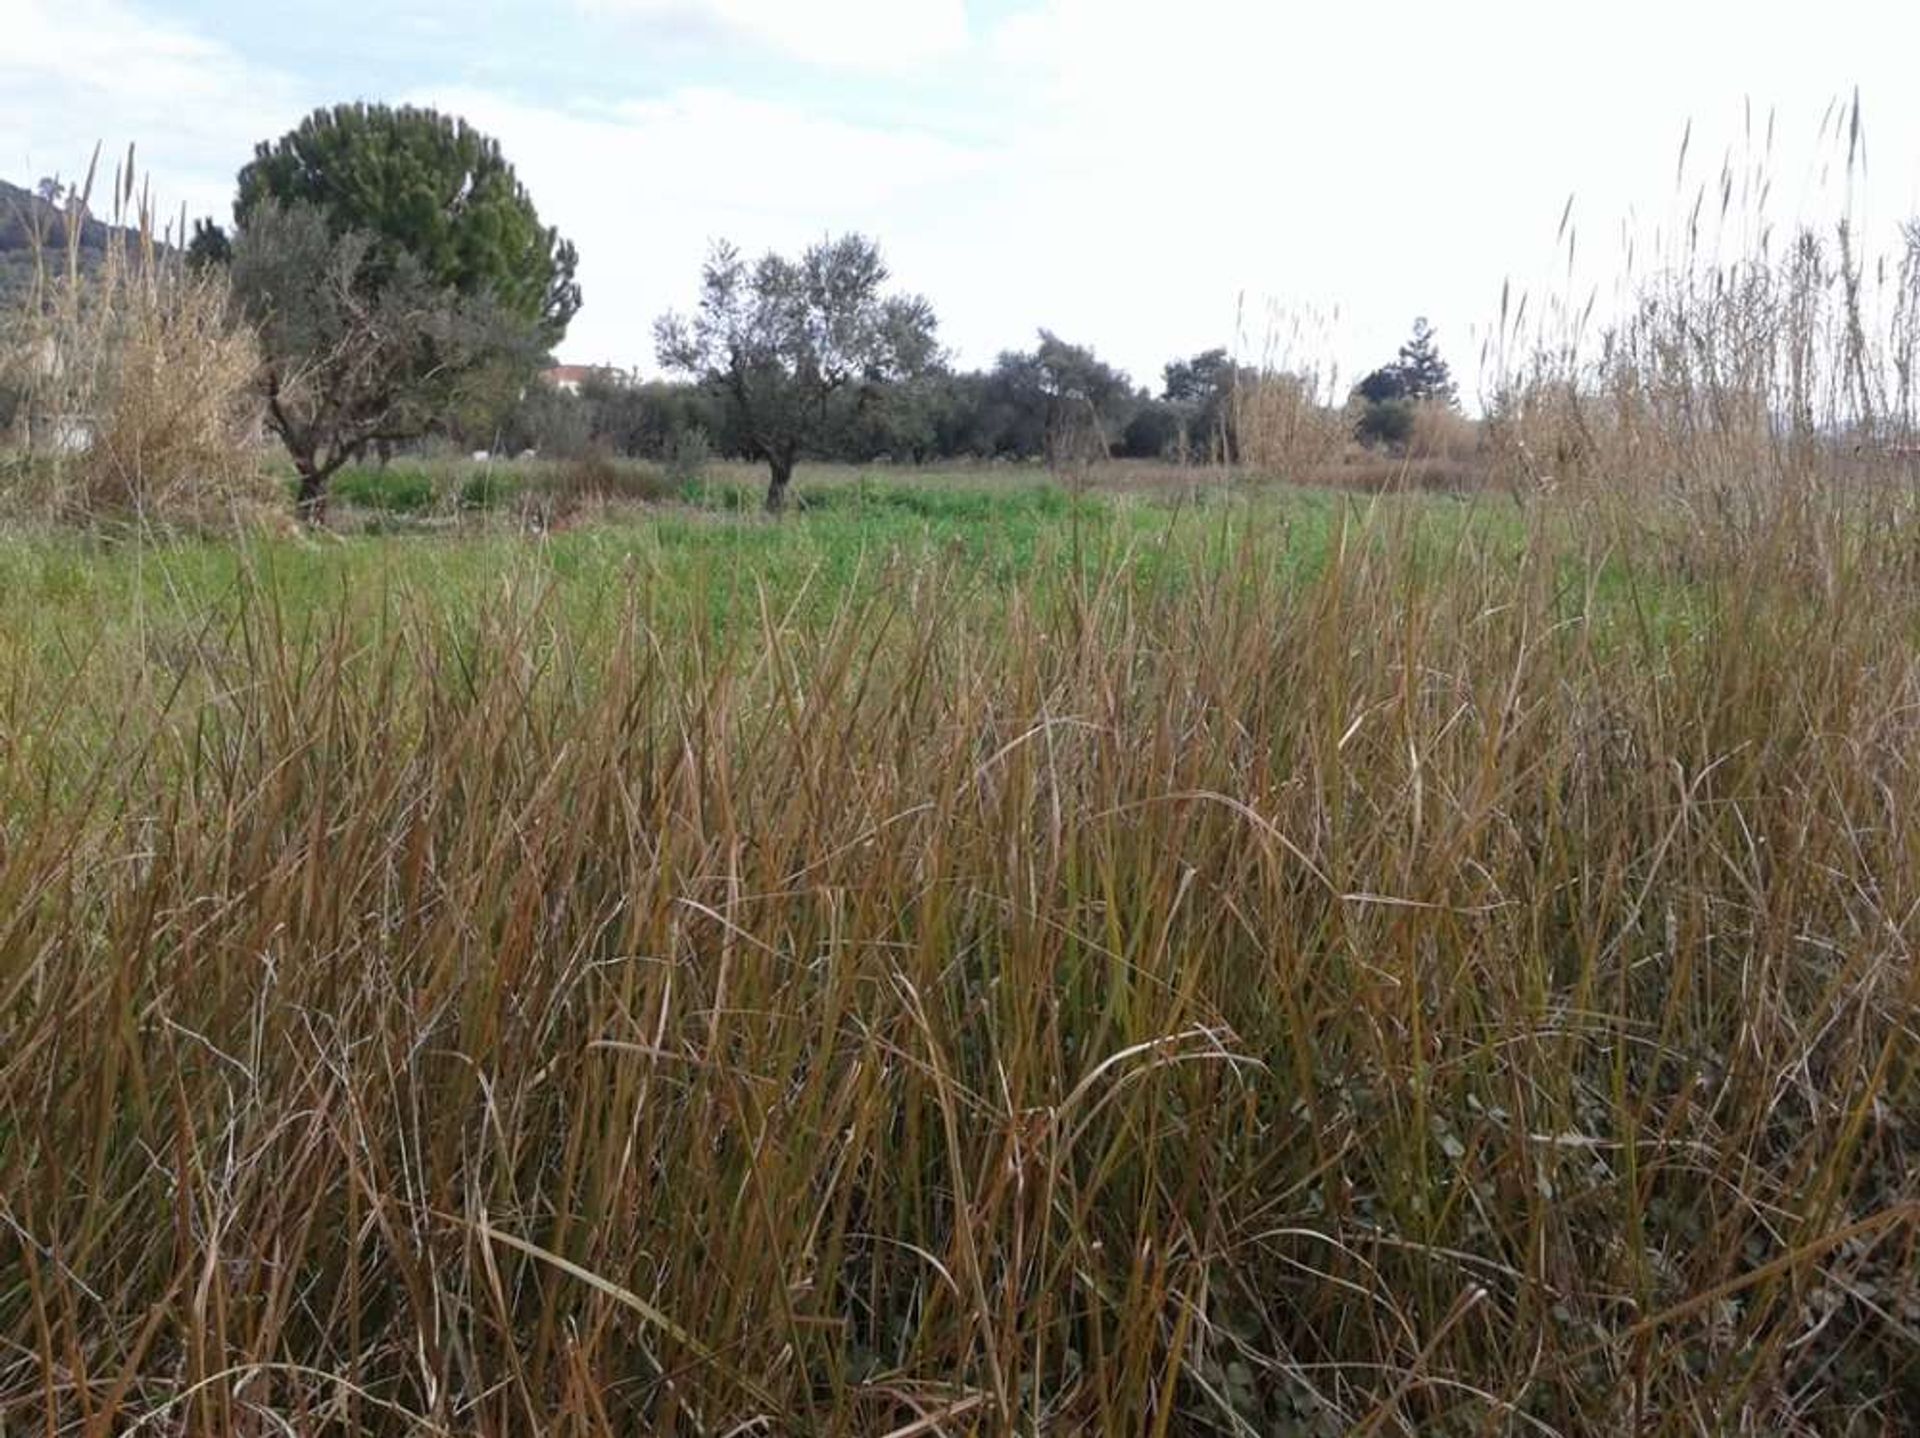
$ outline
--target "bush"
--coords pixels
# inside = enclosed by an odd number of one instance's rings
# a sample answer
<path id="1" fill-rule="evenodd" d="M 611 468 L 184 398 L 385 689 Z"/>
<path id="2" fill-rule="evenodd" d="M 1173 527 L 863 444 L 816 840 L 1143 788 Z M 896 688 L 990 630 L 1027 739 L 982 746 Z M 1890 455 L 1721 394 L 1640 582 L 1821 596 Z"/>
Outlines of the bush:
<path id="1" fill-rule="evenodd" d="M 1158 459 L 1180 457 L 1182 449 L 1190 447 L 1187 443 L 1187 414 L 1180 406 L 1164 400 L 1151 400 L 1142 404 L 1124 429 L 1120 449 L 1123 458 Z"/>
<path id="2" fill-rule="evenodd" d="M 595 450 L 549 472 L 543 478 L 522 488 L 520 505 L 530 519 L 550 524 L 589 507 L 614 503 L 656 504 L 678 497 L 679 490 L 659 469 L 638 463 L 618 461 L 603 450 Z"/>
<path id="3" fill-rule="evenodd" d="M 604 452 L 596 451 L 580 457 L 563 468 L 558 483 L 553 486 L 555 491 L 583 498 L 605 499 L 610 497 L 621 487 L 620 467 Z"/>
<path id="4" fill-rule="evenodd" d="M 404 468 L 354 468 L 341 471 L 333 482 L 333 494 L 340 501 L 365 510 L 395 514 L 417 514 L 431 509 L 436 501 L 437 487 L 431 475 L 423 470 Z"/>
<path id="5" fill-rule="evenodd" d="M 516 478 L 489 467 L 473 475 L 461 487 L 460 504 L 463 509 L 478 511 L 488 511 L 504 507 L 521 492 L 524 485 Z"/>
<path id="6" fill-rule="evenodd" d="M 1366 404 L 1354 425 L 1354 436 L 1364 445 L 1403 448 L 1413 437 L 1415 425 L 1415 404 L 1406 400 L 1385 400 Z"/>
<path id="7" fill-rule="evenodd" d="M 664 475 L 670 483 L 684 490 L 696 487 L 702 482 L 712 457 L 712 450 L 705 431 L 696 427 L 676 431 L 668 439 L 663 460 Z"/>
<path id="8" fill-rule="evenodd" d="M 541 381 L 529 385 L 524 395 L 502 421 L 495 447 L 509 455 L 530 449 L 543 457 L 569 461 L 584 454 L 592 442 L 593 412 L 586 400 Z"/>

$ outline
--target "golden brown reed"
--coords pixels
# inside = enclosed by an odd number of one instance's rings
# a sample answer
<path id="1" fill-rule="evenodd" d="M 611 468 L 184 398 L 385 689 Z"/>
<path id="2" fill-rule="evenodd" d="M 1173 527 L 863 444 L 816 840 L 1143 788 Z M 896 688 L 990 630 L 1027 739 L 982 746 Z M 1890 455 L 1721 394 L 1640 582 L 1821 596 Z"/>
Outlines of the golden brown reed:
<path id="1" fill-rule="evenodd" d="M 131 152 L 113 179 L 108 236 L 96 258 L 83 250 L 98 156 L 36 255 L 42 260 L 24 306 L 0 323 L 0 354 L 24 394 L 24 452 L 1 499 L 14 514 L 165 528 L 215 529 L 258 522 L 278 498 L 260 462 L 256 340 L 232 312 L 223 273 L 194 273 L 185 265 L 179 234 L 161 234 L 145 190 L 137 191 Z M 43 262 L 58 255 L 57 269 Z"/>

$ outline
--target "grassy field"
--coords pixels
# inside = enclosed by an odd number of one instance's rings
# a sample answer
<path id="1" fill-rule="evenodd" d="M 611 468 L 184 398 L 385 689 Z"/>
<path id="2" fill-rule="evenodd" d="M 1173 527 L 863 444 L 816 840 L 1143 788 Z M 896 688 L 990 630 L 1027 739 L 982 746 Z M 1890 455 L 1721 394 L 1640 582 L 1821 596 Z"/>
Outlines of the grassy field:
<path id="1" fill-rule="evenodd" d="M 583 459 L 474 461 L 464 457 L 399 458 L 387 466 L 348 467 L 334 482 L 332 495 L 365 525 L 397 530 L 483 515 L 566 524 L 614 503 L 685 504 L 704 509 L 749 510 L 759 506 L 767 483 L 766 466 L 737 461 L 710 461 L 695 475 L 676 478 L 657 462 L 592 456 Z M 814 510 L 908 511 L 929 518 L 1002 521 L 1036 503 L 1061 505 L 1071 492 L 1165 503 L 1204 503 L 1273 486 L 1273 476 L 1200 465 L 1120 459 L 1090 466 L 1077 482 L 1064 483 L 1039 463 L 975 461 L 911 466 L 804 463 L 797 474 L 797 504 Z M 1350 446 L 1306 475 L 1304 492 L 1397 493 L 1427 492 L 1464 498 L 1483 495 L 1493 487 L 1487 466 L 1422 453 L 1397 457 Z"/>
<path id="2" fill-rule="evenodd" d="M 1701 509 L 1145 483 L 1074 496 L 1027 478 L 802 476 L 814 502 L 777 524 L 720 491 L 528 524 L 507 506 L 378 505 L 344 537 L 146 543 L 42 529 L 0 548 L 0 1387 L 4 1432 L 1146 1434 L 1907 1432 L 1920 1409 L 1920 526 L 1910 494 L 1805 493 Z"/>

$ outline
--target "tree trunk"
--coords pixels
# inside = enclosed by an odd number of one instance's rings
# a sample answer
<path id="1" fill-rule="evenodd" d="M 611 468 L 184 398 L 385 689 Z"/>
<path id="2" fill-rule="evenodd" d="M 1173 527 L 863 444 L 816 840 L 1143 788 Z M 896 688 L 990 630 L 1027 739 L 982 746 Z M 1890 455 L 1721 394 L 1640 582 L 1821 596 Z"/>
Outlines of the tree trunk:
<path id="1" fill-rule="evenodd" d="M 771 515 L 779 515 L 785 510 L 788 490 L 795 464 L 791 457 L 774 457 L 769 460 L 771 475 L 764 508 Z"/>
<path id="2" fill-rule="evenodd" d="M 296 457 L 296 467 L 299 478 L 296 500 L 296 513 L 301 523 L 318 528 L 326 522 L 326 482 L 330 471 L 321 468 L 309 457 Z"/>

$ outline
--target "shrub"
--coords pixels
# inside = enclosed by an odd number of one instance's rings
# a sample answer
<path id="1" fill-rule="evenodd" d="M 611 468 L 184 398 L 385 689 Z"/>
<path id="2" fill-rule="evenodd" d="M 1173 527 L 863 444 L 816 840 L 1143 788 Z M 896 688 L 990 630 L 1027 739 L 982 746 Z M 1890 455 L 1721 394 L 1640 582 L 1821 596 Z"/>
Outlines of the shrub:
<path id="1" fill-rule="evenodd" d="M 605 499 L 614 495 L 622 485 L 621 467 L 602 451 L 593 451 L 579 457 L 563 467 L 558 481 L 553 487 L 555 491 L 583 498 Z"/>
<path id="2" fill-rule="evenodd" d="M 460 488 L 460 505 L 464 510 L 487 511 L 503 507 L 520 493 L 524 485 L 516 478 L 490 466 L 469 477 Z"/>
<path id="3" fill-rule="evenodd" d="M 705 431 L 696 427 L 677 430 L 669 437 L 663 458 L 663 470 L 667 482 L 683 490 L 694 488 L 702 482 L 712 457 L 712 450 Z"/>
<path id="4" fill-rule="evenodd" d="M 432 476 L 425 471 L 408 467 L 352 468 L 341 471 L 333 482 L 333 494 L 342 502 L 366 510 L 396 514 L 417 514 L 431 509 L 435 503 L 438 490 Z"/>
<path id="5" fill-rule="evenodd" d="M 677 498 L 680 490 L 658 468 L 640 463 L 618 460 L 597 448 L 576 459 L 550 469 L 520 490 L 521 509 L 531 521 L 544 524 L 562 520 L 594 506 L 622 503 L 654 504 Z"/>
<path id="6" fill-rule="evenodd" d="M 1143 403 L 1127 424 L 1122 436 L 1121 455 L 1128 458 L 1155 459 L 1180 457 L 1183 450 L 1194 447 L 1187 432 L 1187 412 L 1180 406 L 1164 400 L 1150 400 Z"/>
<path id="7" fill-rule="evenodd" d="M 1405 447 L 1413 436 L 1415 423 L 1415 404 L 1406 400 L 1384 400 L 1365 403 L 1354 425 L 1354 435 L 1362 444 L 1400 449 Z"/>
<path id="8" fill-rule="evenodd" d="M 542 458 L 569 460 L 583 456 L 592 442 L 593 411 L 585 399 L 544 382 L 537 381 L 527 386 L 524 394 L 501 421 L 496 448 L 511 455 L 531 448 Z"/>

